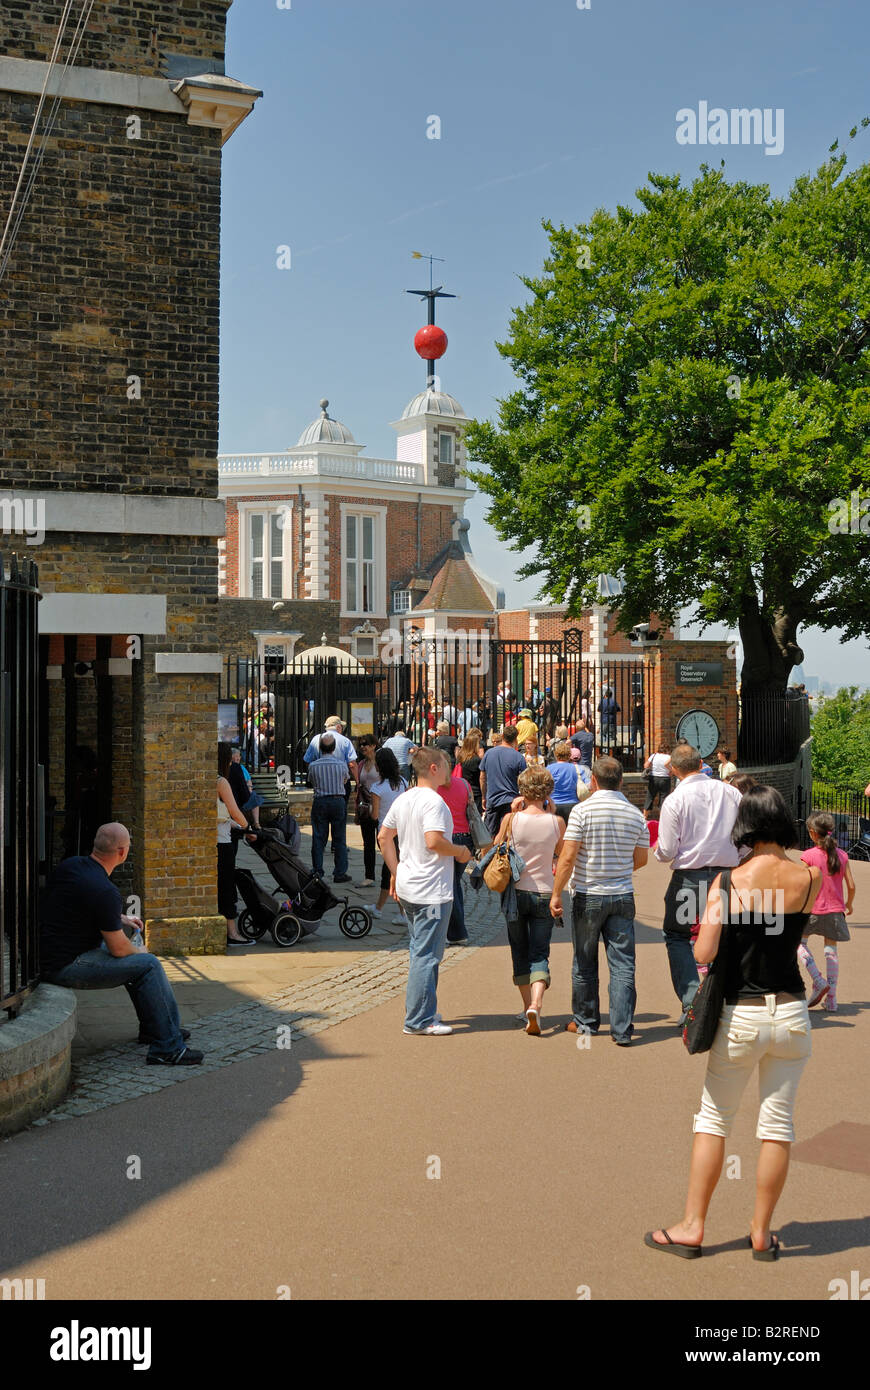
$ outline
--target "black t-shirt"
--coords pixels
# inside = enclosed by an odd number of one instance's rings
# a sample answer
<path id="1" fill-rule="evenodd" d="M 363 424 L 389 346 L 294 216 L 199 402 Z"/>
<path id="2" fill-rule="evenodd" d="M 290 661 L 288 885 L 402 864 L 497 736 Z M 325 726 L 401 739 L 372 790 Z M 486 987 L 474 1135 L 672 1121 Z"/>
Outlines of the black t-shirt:
<path id="1" fill-rule="evenodd" d="M 455 751 L 458 745 L 459 740 L 455 737 L 451 735 L 439 735 L 434 740 L 434 746 L 448 753 L 448 754 L 455 765 Z"/>
<path id="2" fill-rule="evenodd" d="M 462 775 L 471 785 L 474 792 L 480 794 L 480 778 L 481 758 L 476 755 L 462 762 Z"/>
<path id="3" fill-rule="evenodd" d="M 83 952 L 100 947 L 103 941 L 102 932 L 124 930 L 121 921 L 122 902 L 120 893 L 111 881 L 102 865 L 90 856 L 75 856 L 62 861 L 52 875 L 40 900 L 40 954 L 42 975 L 48 976 L 62 969 Z"/>

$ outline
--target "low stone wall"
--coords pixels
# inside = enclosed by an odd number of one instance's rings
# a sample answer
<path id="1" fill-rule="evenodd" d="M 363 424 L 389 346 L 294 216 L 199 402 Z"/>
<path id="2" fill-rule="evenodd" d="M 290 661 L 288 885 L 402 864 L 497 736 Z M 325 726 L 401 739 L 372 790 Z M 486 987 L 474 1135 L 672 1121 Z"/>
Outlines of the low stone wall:
<path id="1" fill-rule="evenodd" d="M 0 1137 L 12 1134 L 24 1128 L 53 1108 L 64 1096 L 69 1086 L 71 1045 L 76 1027 L 76 1001 L 73 991 L 55 985 L 41 984 L 26 1001 L 18 1017 L 0 1025 Z"/>
<path id="2" fill-rule="evenodd" d="M 145 948 L 154 955 L 170 957 L 221 954 L 226 954 L 226 919 L 222 916 L 203 916 L 166 919 L 161 918 L 145 920 Z"/>

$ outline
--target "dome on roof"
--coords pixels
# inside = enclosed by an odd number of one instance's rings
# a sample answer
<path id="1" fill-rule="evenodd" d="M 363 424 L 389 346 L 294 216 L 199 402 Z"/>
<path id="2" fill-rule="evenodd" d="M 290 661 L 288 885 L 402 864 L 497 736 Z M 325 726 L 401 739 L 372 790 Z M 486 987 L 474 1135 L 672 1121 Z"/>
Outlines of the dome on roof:
<path id="1" fill-rule="evenodd" d="M 327 412 L 329 401 L 325 398 L 320 401 L 321 409 L 321 415 L 304 430 L 298 441 L 297 447 L 320 443 L 343 444 L 354 444 L 355 440 L 346 426 L 330 417 Z"/>
<path id="2" fill-rule="evenodd" d="M 418 415 L 429 413 L 458 418 L 466 419 L 463 409 L 456 399 L 445 393 L 429 388 L 415 396 L 402 413 L 401 419 L 405 420 Z"/>
<path id="3" fill-rule="evenodd" d="M 366 667 L 348 650 L 326 644 L 326 638 L 324 634 L 320 645 L 305 649 L 297 654 L 285 668 L 285 672 L 303 672 L 332 660 L 336 661 L 339 672 L 346 674 L 365 673 Z"/>

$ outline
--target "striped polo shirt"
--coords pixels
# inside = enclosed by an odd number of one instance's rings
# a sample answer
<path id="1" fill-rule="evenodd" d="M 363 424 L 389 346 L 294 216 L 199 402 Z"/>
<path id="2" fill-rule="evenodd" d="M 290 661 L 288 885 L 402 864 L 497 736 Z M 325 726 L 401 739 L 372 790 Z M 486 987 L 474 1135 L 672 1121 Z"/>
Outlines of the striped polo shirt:
<path id="1" fill-rule="evenodd" d="M 314 789 L 315 798 L 321 796 L 345 796 L 345 785 L 348 779 L 347 763 L 339 756 L 333 754 L 318 757 L 309 764 L 309 779 Z"/>
<path id="2" fill-rule="evenodd" d="M 594 896 L 631 894 L 633 890 L 633 852 L 635 847 L 649 847 L 649 832 L 641 811 L 631 804 L 621 791 L 599 790 L 571 810 L 564 840 L 580 842 L 570 886 L 571 891 Z"/>

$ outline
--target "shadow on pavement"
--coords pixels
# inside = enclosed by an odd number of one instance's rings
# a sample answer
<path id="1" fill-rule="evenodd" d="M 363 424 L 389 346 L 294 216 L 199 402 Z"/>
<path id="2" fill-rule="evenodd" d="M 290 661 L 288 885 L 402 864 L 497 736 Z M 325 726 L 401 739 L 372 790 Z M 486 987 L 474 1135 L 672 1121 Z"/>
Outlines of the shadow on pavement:
<path id="1" fill-rule="evenodd" d="M 304 1079 L 303 1065 L 327 1056 L 314 1038 L 294 1041 L 292 1050 L 265 1053 L 90 1115 L 25 1131 L 0 1144 L 0 1188 L 6 1195 L 0 1239 L 0 1272 L 28 1266 L 27 1273 L 39 1278 L 39 1258 L 89 1240 L 132 1217 L 149 1204 L 217 1169 L 236 1145 L 243 1140 L 278 1106 L 292 1097 Z M 74 1289 L 49 1289 L 50 1298 L 75 1297 Z M 127 1176 L 133 1157 L 140 1159 L 141 1178 Z M 196 1246 L 196 1231 L 191 1230 L 191 1246 Z"/>

